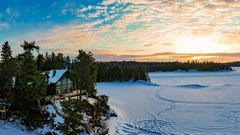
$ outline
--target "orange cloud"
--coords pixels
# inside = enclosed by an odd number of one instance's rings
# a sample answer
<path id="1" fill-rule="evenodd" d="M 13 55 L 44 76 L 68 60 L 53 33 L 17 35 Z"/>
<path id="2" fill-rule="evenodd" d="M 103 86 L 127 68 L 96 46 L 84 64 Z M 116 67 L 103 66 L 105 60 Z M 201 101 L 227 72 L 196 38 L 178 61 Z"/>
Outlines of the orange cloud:
<path id="1" fill-rule="evenodd" d="M 145 44 L 144 47 L 148 47 L 153 46 L 153 44 Z"/>
<path id="2" fill-rule="evenodd" d="M 115 55 L 110 52 L 112 51 L 106 51 L 110 53 L 101 54 L 103 53 L 94 53 L 97 60 L 102 61 L 107 61 L 120 60 L 118 61 L 125 60 L 146 61 L 159 61 L 157 62 L 164 61 L 177 61 L 175 60 L 182 61 L 196 60 L 201 61 L 210 61 L 223 62 L 236 61 L 240 61 L 240 53 L 218 53 L 200 54 L 190 54 L 178 53 L 170 52 L 158 53 L 146 55 Z M 98 50 L 101 52 L 106 52 L 103 50 Z"/>
<path id="3" fill-rule="evenodd" d="M 56 26 L 45 31 L 40 30 L 21 37 L 21 39 L 34 40 L 45 50 L 54 50 L 61 51 L 68 55 L 74 55 L 78 49 L 92 50 L 100 59 L 128 59 L 145 61 L 143 60 L 183 60 L 190 59 L 225 60 L 239 60 L 238 56 L 226 56 L 222 54 L 204 54 L 204 56 L 197 54 L 176 54 L 180 50 L 176 46 L 182 43 L 186 38 L 180 40 L 176 40 L 182 37 L 208 37 L 217 42 L 216 45 L 222 45 L 228 49 L 222 49 L 229 54 L 234 53 L 240 49 L 240 20 L 238 19 L 240 11 L 240 0 L 210 0 L 206 1 L 202 0 L 187 0 L 183 1 L 169 0 L 105 0 L 101 5 L 87 7 L 77 10 L 76 16 L 79 17 L 100 18 L 92 21 L 87 20 L 87 23 L 72 22 L 68 24 Z M 81 14 L 87 11 L 94 9 L 93 13 L 85 14 Z M 159 54 L 157 52 L 176 52 L 174 53 L 165 53 Z M 159 55 L 148 55 L 146 54 L 157 54 Z M 110 5 L 115 5 L 112 7 L 107 7 Z M 106 17 L 101 17 L 104 13 Z M 198 49 L 202 46 L 198 44 Z M 193 44 L 191 48 L 195 49 Z M 122 4 L 124 6 L 118 6 Z"/>

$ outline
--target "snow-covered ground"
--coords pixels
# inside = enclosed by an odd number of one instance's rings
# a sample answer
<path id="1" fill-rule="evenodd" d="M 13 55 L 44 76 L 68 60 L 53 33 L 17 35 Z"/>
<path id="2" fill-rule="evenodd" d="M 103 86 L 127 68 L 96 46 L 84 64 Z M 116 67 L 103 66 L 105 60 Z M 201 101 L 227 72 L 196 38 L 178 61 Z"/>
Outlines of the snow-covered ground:
<path id="1" fill-rule="evenodd" d="M 0 135 L 30 135 L 31 133 L 23 130 L 25 129 L 23 126 L 19 125 L 15 125 L 15 124 L 2 121 L 0 121 Z"/>
<path id="2" fill-rule="evenodd" d="M 98 83 L 97 87 L 100 94 L 107 94 L 110 98 L 110 105 L 118 114 L 118 118 L 111 118 L 108 122 L 110 129 L 110 135 L 118 134 L 123 135 L 128 134 L 157 134 L 155 135 L 164 134 L 240 134 L 240 68 L 235 68 L 237 71 L 225 72 L 174 72 L 154 73 L 150 73 L 150 77 L 153 85 L 141 82 L 133 83 L 134 82 L 120 83 L 116 82 L 110 83 Z"/>
<path id="3" fill-rule="evenodd" d="M 110 105 L 118 114 L 118 118 L 111 118 L 108 122 L 110 129 L 110 135 L 142 135 L 149 134 L 153 135 L 166 134 L 232 134 L 240 134 L 240 68 L 235 68 L 237 71 L 223 72 L 178 72 L 150 73 L 150 76 L 152 83 L 147 83 L 139 81 L 135 83 L 131 82 L 121 83 L 117 82 L 107 83 L 98 83 L 97 88 L 100 94 L 107 94 L 110 98 Z M 24 131 L 24 127 L 20 125 L 16 125 L 12 123 L 0 121 L 0 135 L 29 135 L 42 133 L 42 132 L 51 130 L 49 126 L 42 129 L 38 129 L 32 132 Z M 51 105 L 48 106 L 48 111 L 55 113 L 55 111 Z M 62 118 L 57 116 L 56 121 L 63 122 Z M 59 107 L 59 101 L 55 104 Z"/>
<path id="4" fill-rule="evenodd" d="M 0 135 L 35 135 L 44 134 L 50 131 L 51 132 L 55 131 L 58 135 L 59 135 L 63 134 L 53 129 L 48 125 L 46 125 L 41 128 L 36 129 L 33 131 L 27 131 L 27 129 L 18 122 L 12 123 L 14 122 L 10 122 L 2 121 L 0 119 Z M 47 110 L 50 114 L 51 115 L 53 114 L 57 116 L 54 119 L 54 124 L 63 123 L 64 121 L 64 120 L 61 116 L 57 115 L 56 111 L 55 110 L 52 105 L 47 105 L 46 108 Z M 57 106 L 61 103 L 57 102 L 56 104 Z"/>

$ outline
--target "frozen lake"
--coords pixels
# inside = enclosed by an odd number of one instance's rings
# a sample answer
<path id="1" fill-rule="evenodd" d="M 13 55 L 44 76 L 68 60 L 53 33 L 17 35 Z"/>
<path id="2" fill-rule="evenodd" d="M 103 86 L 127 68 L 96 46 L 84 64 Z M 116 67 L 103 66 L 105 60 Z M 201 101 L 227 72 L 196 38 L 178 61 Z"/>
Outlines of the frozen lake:
<path id="1" fill-rule="evenodd" d="M 118 118 L 113 118 L 108 121 L 111 135 L 117 134 L 121 135 L 130 134 L 149 134 L 153 135 L 166 134 L 240 134 L 240 68 L 235 68 L 237 71 L 225 72 L 175 72 L 153 73 L 149 73 L 152 84 L 147 84 L 143 82 L 131 83 L 132 82 L 122 83 L 115 82 L 111 83 L 98 83 L 97 87 L 100 94 L 105 94 L 109 96 L 109 100 L 111 106 L 118 114 Z"/>

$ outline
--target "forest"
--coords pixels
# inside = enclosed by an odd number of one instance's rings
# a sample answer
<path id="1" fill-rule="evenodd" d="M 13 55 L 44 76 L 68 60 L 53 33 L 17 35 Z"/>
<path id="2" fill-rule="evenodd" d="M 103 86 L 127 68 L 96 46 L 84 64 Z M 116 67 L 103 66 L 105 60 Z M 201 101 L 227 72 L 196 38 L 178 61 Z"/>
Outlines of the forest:
<path id="1" fill-rule="evenodd" d="M 124 82 L 125 81 L 134 81 L 141 80 L 150 81 L 149 79 L 148 72 L 160 72 L 175 71 L 179 70 L 186 71 L 194 70 L 201 71 L 216 71 L 227 70 L 231 70 L 231 69 L 230 65 L 225 64 L 221 63 L 209 62 L 200 62 L 196 61 L 180 62 L 145 62 L 125 61 L 120 62 L 114 61 L 116 62 L 97 62 L 98 69 L 97 80 L 99 82 L 103 82 L 120 81 Z"/>
<path id="2" fill-rule="evenodd" d="M 96 64 L 97 68 L 97 82 L 105 82 L 118 81 L 122 82 L 131 81 L 135 81 L 139 80 L 150 81 L 148 74 L 150 72 L 162 72 L 182 70 L 183 71 L 195 70 L 200 71 L 212 71 L 231 70 L 231 66 L 233 66 L 238 64 L 240 63 L 219 63 L 207 61 L 201 62 L 197 61 L 177 62 L 179 61 L 173 62 L 143 62 L 129 61 L 125 61 L 99 62 L 95 62 L 97 61 L 93 62 Z M 64 69 L 66 68 L 70 70 L 73 70 L 77 65 L 76 61 L 69 56 L 65 56 L 61 53 L 57 53 L 53 52 L 50 53 L 46 52 L 45 56 L 41 54 L 38 55 L 36 59 L 37 67 L 37 69 L 41 71 L 41 72 L 46 71 L 53 69 Z"/>
<path id="3" fill-rule="evenodd" d="M 235 67 L 239 67 L 240 66 L 240 62 L 238 61 L 236 62 L 231 62 L 225 63 L 225 65 Z"/>
<path id="4" fill-rule="evenodd" d="M 24 125 L 29 130 L 33 130 L 47 126 L 51 126 L 51 129 L 60 130 L 62 133 L 67 134 L 75 135 L 83 132 L 99 134 L 103 134 L 108 131 L 105 122 L 109 110 L 108 97 L 104 95 L 98 95 L 95 87 L 97 78 L 97 67 L 92 53 L 81 50 L 78 50 L 78 55 L 72 61 L 72 65 L 70 65 L 71 61 L 69 57 L 64 57 L 61 53 L 48 55 L 48 53 L 46 53 L 45 57 L 39 53 L 40 47 L 35 44 L 35 42 L 29 42 L 25 41 L 19 46 L 23 49 L 23 53 L 19 54 L 15 57 L 13 57 L 11 48 L 8 42 L 5 42 L 2 46 L 1 54 L 0 73 L 0 109 L 7 110 L 5 119 L 9 121 Z M 74 65 L 69 72 L 69 78 L 75 82 L 77 91 L 81 91 L 74 97 L 65 98 L 60 101 L 61 105 L 61 116 L 64 120 L 64 123 L 54 124 L 53 125 L 56 114 L 52 114 L 48 112 L 46 106 L 51 103 L 52 100 L 56 100 L 52 97 L 49 97 L 46 92 L 48 84 L 46 81 L 46 76 L 44 71 L 52 69 L 56 69 L 65 68 Z M 55 131 L 49 131 L 48 134 L 56 134 Z M 35 50 L 37 55 L 35 57 L 34 55 Z M 83 96 L 82 91 L 86 91 Z"/>

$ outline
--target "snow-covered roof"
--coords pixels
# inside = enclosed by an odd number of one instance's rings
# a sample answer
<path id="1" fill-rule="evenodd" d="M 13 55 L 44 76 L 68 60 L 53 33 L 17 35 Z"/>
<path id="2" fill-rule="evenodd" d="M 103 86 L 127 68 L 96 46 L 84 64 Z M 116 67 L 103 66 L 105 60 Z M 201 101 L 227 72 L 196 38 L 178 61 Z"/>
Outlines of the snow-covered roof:
<path id="1" fill-rule="evenodd" d="M 61 79 L 61 77 L 68 71 L 65 69 L 60 69 L 58 70 L 51 70 L 47 72 L 48 78 L 49 76 L 48 83 L 48 84 L 55 83 L 60 79 Z"/>

